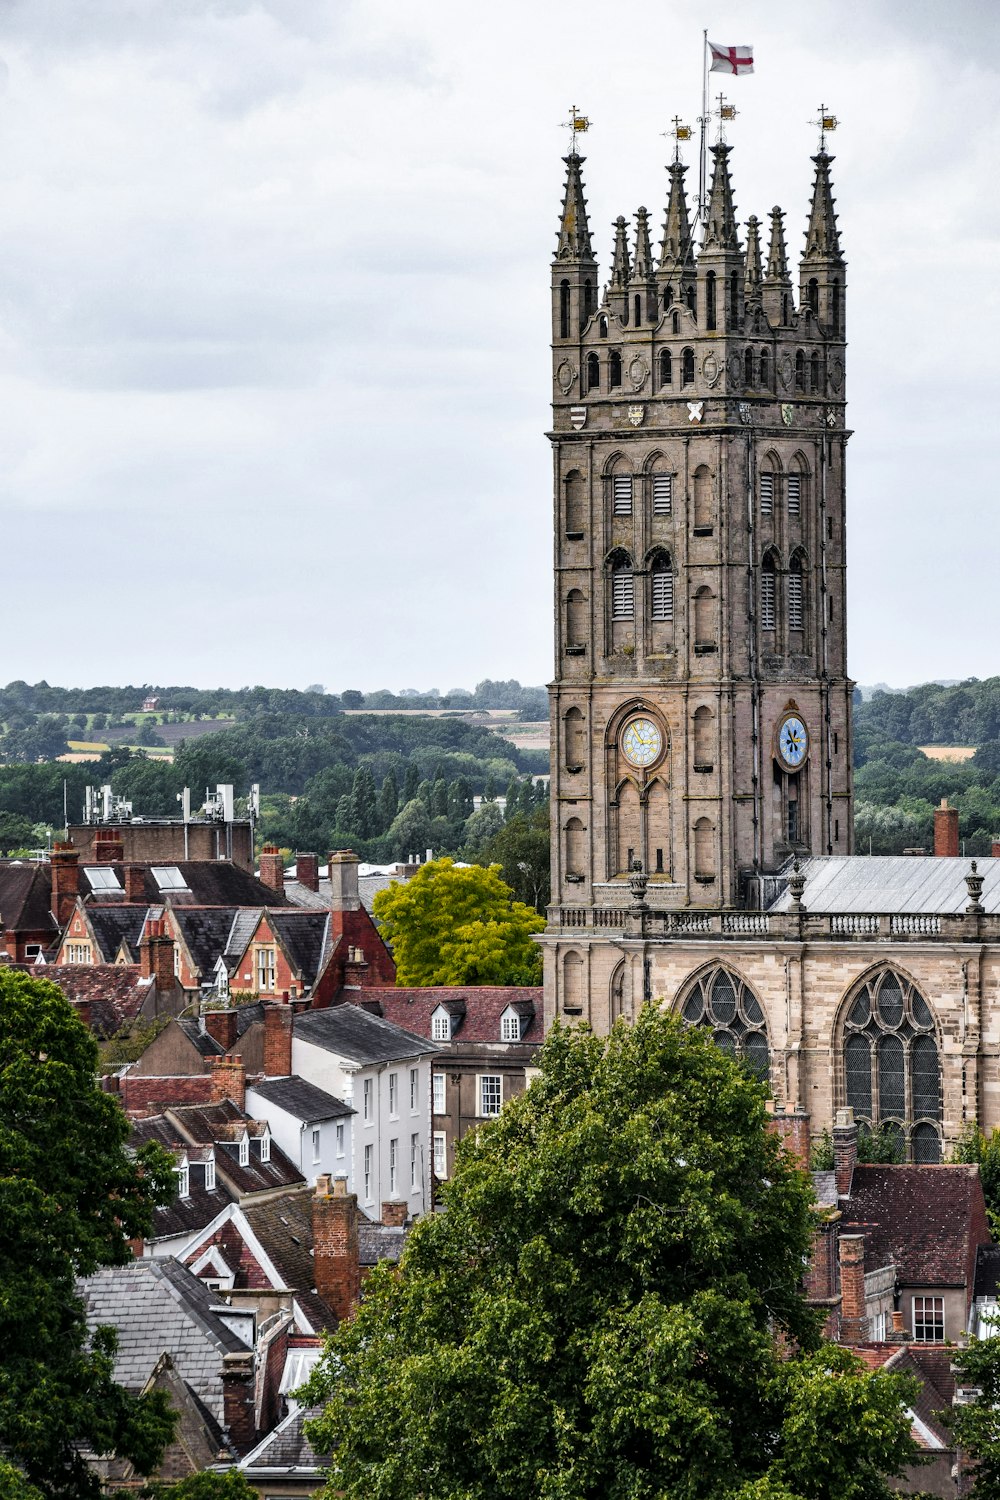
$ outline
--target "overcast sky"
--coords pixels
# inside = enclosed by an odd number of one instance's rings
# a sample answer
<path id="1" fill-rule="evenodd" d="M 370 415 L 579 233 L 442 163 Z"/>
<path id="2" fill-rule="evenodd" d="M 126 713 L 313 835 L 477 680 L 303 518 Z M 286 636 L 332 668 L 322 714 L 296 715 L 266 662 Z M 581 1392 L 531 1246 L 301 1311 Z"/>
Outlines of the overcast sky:
<path id="1" fill-rule="evenodd" d="M 699 111 L 701 27 L 722 44 L 754 44 L 757 71 L 728 88 L 740 114 L 729 134 L 739 219 L 783 205 L 793 255 L 803 243 L 819 102 L 838 112 L 834 176 L 848 275 L 850 670 L 858 680 L 897 683 L 1000 673 L 997 482 L 1000 7 L 988 1 L 879 0 L 721 4 L 532 0 L 214 0 L 0 0 L 0 503 L 6 603 L 0 681 L 196 683 L 448 688 L 493 675 L 543 683 L 552 673 L 548 284 L 567 142 L 559 124 L 573 102 L 592 117 L 585 174 L 596 246 L 606 274 L 613 218 L 644 203 L 661 223 L 670 117 Z"/>

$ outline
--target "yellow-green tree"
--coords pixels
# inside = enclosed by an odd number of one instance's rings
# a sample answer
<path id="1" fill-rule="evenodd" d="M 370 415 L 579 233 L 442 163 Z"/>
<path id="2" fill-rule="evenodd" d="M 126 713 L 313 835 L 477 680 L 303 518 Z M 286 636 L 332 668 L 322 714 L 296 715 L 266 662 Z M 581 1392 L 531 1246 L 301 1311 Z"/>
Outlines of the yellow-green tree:
<path id="1" fill-rule="evenodd" d="M 392 947 L 400 986 L 539 984 L 541 973 L 541 955 L 531 936 L 544 928 L 544 919 L 530 907 L 514 899 L 514 893 L 501 877 L 499 865 L 460 868 L 448 857 L 426 863 L 406 885 L 394 884 L 375 896 L 374 913 L 384 937 Z"/>

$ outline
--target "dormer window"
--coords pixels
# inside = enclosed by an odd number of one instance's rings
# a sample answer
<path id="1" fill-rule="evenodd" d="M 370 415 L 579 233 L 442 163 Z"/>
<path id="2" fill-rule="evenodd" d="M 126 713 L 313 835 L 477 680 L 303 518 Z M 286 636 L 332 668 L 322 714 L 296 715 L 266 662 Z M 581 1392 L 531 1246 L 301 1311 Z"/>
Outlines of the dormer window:
<path id="1" fill-rule="evenodd" d="M 248 1135 L 244 1134 L 239 1141 L 239 1164 L 244 1167 L 249 1166 L 249 1139 Z"/>
<path id="2" fill-rule="evenodd" d="M 178 1196 L 182 1198 L 186 1198 L 190 1196 L 190 1178 L 189 1165 L 186 1157 L 180 1161 L 175 1170 L 178 1181 Z"/>
<path id="3" fill-rule="evenodd" d="M 440 1008 L 433 1013 L 431 1021 L 431 1036 L 433 1041 L 451 1041 L 451 1017 L 446 1010 Z"/>
<path id="4" fill-rule="evenodd" d="M 216 1170 L 214 1157 L 210 1157 L 204 1164 L 204 1186 L 206 1192 L 214 1191 L 216 1187 Z"/>
<path id="5" fill-rule="evenodd" d="M 501 1015 L 501 1042 L 519 1042 L 522 1036 L 521 1023 L 521 1017 L 513 1008 L 509 1008 Z"/>
<path id="6" fill-rule="evenodd" d="M 270 1133 L 266 1131 L 260 1138 L 260 1158 L 262 1163 L 266 1163 L 270 1161 Z"/>

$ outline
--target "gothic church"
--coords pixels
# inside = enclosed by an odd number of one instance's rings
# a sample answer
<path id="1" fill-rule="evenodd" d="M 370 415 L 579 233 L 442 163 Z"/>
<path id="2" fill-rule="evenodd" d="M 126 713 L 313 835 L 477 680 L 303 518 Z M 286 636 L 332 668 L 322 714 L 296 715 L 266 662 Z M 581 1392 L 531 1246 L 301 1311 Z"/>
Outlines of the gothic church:
<path id="1" fill-rule="evenodd" d="M 647 999 L 662 999 L 769 1078 L 777 1107 L 805 1108 L 818 1131 L 846 1104 L 865 1122 L 889 1124 L 909 1160 L 937 1161 L 968 1119 L 1000 1124 L 1000 861 L 984 861 L 981 874 L 958 858 L 957 824 L 942 810 L 938 858 L 873 859 L 853 855 L 851 688 L 846 662 L 845 409 L 846 275 L 825 148 L 817 154 L 804 246 L 793 282 L 781 209 L 771 209 L 765 257 L 758 218 L 750 217 L 741 244 L 726 144 L 715 145 L 708 207 L 696 247 L 680 161 L 673 162 L 659 254 L 654 258 L 647 209 L 617 220 L 609 282 L 601 294 L 578 154 L 570 152 L 552 281 L 556 672 L 550 691 L 552 750 L 552 901 L 544 944 L 547 1018 L 584 1019 L 600 1033 Z"/>

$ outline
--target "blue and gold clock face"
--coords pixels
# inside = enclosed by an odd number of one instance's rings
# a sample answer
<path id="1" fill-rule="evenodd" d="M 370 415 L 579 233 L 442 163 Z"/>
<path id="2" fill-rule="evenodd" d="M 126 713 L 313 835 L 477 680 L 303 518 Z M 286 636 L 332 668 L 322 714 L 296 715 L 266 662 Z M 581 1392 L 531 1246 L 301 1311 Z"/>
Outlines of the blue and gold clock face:
<path id="1" fill-rule="evenodd" d="M 779 757 L 786 768 L 790 770 L 798 770 L 806 758 L 809 743 L 807 730 L 802 720 L 797 715 L 789 714 L 783 720 L 778 731 L 778 749 Z"/>
<path id="2" fill-rule="evenodd" d="M 633 767 L 642 768 L 650 766 L 659 758 L 662 748 L 662 736 L 659 729 L 652 719 L 642 716 L 631 719 L 624 730 L 621 740 L 622 751 L 625 758 Z"/>

